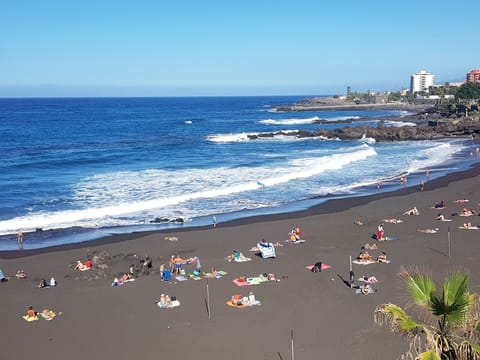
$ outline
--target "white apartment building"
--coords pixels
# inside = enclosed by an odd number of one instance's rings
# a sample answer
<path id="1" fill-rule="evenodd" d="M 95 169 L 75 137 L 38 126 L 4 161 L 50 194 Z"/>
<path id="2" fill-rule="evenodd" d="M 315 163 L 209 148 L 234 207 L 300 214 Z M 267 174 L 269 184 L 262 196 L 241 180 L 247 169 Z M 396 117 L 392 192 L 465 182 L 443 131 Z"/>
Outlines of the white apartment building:
<path id="1" fill-rule="evenodd" d="M 435 75 L 431 74 L 424 70 L 421 71 L 411 76 L 411 83 L 410 90 L 412 94 L 422 91 L 428 92 L 430 86 L 434 86 L 434 83 Z"/>

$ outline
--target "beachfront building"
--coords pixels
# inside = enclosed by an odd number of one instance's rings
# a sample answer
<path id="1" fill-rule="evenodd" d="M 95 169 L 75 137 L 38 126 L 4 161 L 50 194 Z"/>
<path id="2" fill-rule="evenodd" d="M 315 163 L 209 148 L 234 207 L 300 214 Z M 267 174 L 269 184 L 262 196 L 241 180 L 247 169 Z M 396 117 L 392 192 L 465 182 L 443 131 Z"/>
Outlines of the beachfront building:
<path id="1" fill-rule="evenodd" d="M 418 92 L 428 92 L 430 87 L 434 85 L 435 75 L 431 74 L 428 72 L 424 70 L 421 71 L 411 76 L 411 85 L 410 90 L 412 95 Z"/>
<path id="2" fill-rule="evenodd" d="M 480 70 L 478 69 L 473 69 L 475 70 L 471 70 L 468 74 L 467 72 L 467 82 L 477 83 L 480 82 Z"/>

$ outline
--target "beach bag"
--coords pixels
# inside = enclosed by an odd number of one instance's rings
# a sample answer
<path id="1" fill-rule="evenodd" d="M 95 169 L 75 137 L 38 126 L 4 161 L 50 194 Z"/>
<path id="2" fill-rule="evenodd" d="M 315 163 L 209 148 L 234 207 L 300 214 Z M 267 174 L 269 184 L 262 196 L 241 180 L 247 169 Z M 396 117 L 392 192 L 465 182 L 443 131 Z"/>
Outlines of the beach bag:
<path id="1" fill-rule="evenodd" d="M 315 263 L 313 269 L 312 267 L 312 272 L 317 273 L 321 272 L 322 270 L 322 262 L 320 261 Z"/>

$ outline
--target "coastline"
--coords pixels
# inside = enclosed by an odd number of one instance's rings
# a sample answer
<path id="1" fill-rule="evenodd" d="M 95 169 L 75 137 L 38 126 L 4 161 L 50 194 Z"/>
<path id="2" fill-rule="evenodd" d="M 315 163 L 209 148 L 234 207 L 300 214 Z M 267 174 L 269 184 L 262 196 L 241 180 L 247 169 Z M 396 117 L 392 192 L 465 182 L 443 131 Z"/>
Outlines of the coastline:
<path id="1" fill-rule="evenodd" d="M 231 360 L 250 358 L 274 360 L 289 358 L 291 349 L 290 334 L 294 331 L 296 356 L 303 358 L 319 357 L 341 359 L 374 359 L 397 358 L 408 349 L 407 341 L 373 323 L 373 311 L 380 303 L 391 302 L 403 305 L 404 296 L 396 277 L 402 266 L 426 267 L 439 278 L 451 267 L 463 267 L 471 273 L 470 287 L 475 290 L 480 283 L 480 268 L 476 255 L 480 250 L 477 231 L 457 229 L 466 219 L 450 215 L 466 205 L 454 203 L 456 199 L 469 198 L 469 208 L 478 209 L 480 166 L 476 164 L 471 169 L 427 182 L 423 192 L 416 186 L 369 196 L 334 200 L 301 212 L 256 217 L 221 223 L 215 228 L 207 227 L 118 235 L 87 243 L 33 251 L 21 257 L 1 258 L 1 269 L 8 275 L 13 275 L 18 268 L 24 269 L 28 277 L 24 280 L 13 279 L 1 285 L 4 296 L 0 297 L 0 307 L 6 309 L 4 323 L 11 336 L 0 338 L 0 345 L 6 357 L 49 359 L 84 359 L 86 348 L 94 358 L 165 357 L 187 357 L 223 359 L 226 353 Z M 160 282 L 158 274 L 159 264 L 167 262 L 172 253 L 185 257 L 199 256 L 204 272 L 214 267 L 228 272 L 227 277 L 209 280 L 210 318 L 206 310 L 206 280 Z M 368 296 L 358 294 L 343 284 L 342 278 L 348 278 L 349 256 L 355 257 L 366 242 L 378 244 L 378 249 L 370 252 L 375 256 L 385 250 L 391 260 L 391 264 L 352 265 L 356 276 L 375 275 L 379 280 L 376 293 Z M 276 259 L 262 259 L 247 250 L 262 238 L 283 243 L 288 231 L 298 225 L 305 233 L 306 244 L 278 246 Z M 152 258 L 154 267 L 151 275 L 138 277 L 136 281 L 119 287 L 111 287 L 112 278 L 146 255 Z M 76 260 L 100 253 L 108 254 L 107 268 L 77 273 L 71 266 Z M 242 274 L 247 277 L 273 272 L 281 281 L 247 287 L 236 287 L 231 281 Z M 31 304 L 38 311 L 48 307 L 62 314 L 52 321 L 26 322 L 20 317 Z M 224 304 L 234 294 L 247 294 L 252 290 L 263 305 L 245 309 L 235 309 Z M 399 241 L 377 242 L 371 238 L 382 218 L 404 219 L 402 224 L 385 224 L 386 235 L 400 237 Z M 178 309 L 160 310 L 154 303 L 162 293 L 174 295 L 182 302 Z M 437 213 L 430 208 L 437 200 L 445 200 L 447 208 L 443 213 L 453 220 L 447 223 L 434 220 Z M 224 259 L 233 249 L 242 251 L 253 260 L 245 263 L 229 263 Z M 56 277 L 59 286 L 47 290 L 35 288 L 41 278 Z M 320 261 L 333 267 L 317 274 L 306 270 L 304 266 Z M 420 208 L 420 216 L 406 216 L 402 213 L 413 206 Z M 438 234 L 423 234 L 416 230 L 438 227 Z M 451 257 L 447 245 L 447 231 L 452 235 Z M 178 241 L 163 241 L 166 234 L 178 236 Z M 361 219 L 365 226 L 355 225 L 352 219 Z M 478 224 L 478 216 L 467 219 Z M 22 346 L 27 338 L 30 346 Z"/>
<path id="2" fill-rule="evenodd" d="M 251 225 L 256 223 L 273 221 L 288 220 L 292 220 L 309 216 L 341 212 L 356 206 L 365 205 L 376 200 L 405 195 L 418 192 L 418 184 L 400 189 L 386 192 L 381 191 L 375 194 L 355 196 L 336 199 L 329 199 L 322 203 L 303 210 L 262 215 L 255 215 L 226 221 L 218 224 L 217 227 L 233 227 L 243 225 Z M 82 249 L 95 246 L 99 246 L 134 240 L 140 236 L 159 235 L 176 235 L 188 232 L 211 229 L 211 225 L 204 226 L 178 227 L 179 228 L 152 230 L 148 231 L 136 231 L 128 233 L 114 234 L 96 239 L 75 243 L 58 245 L 36 249 L 18 250 L 0 250 L 0 259 L 11 259 L 31 256 L 39 254 L 76 249 Z M 427 182 L 427 190 L 434 190 L 445 186 L 452 182 L 468 178 L 472 178 L 480 174 L 480 163 L 473 163 L 469 169 L 462 171 L 450 173 L 437 179 L 433 179 Z"/>

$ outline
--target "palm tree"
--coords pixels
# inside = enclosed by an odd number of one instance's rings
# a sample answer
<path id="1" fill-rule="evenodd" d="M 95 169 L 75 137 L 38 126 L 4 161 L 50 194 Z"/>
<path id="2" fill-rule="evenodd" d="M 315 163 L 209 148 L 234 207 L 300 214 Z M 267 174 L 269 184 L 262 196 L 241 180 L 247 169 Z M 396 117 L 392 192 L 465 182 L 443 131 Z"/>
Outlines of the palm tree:
<path id="1" fill-rule="evenodd" d="M 402 268 L 399 276 L 409 295 L 409 301 L 405 308 L 415 314 L 415 319 L 408 315 L 406 311 L 397 305 L 389 303 L 379 305 L 375 310 L 374 317 L 377 324 L 389 326 L 393 332 L 405 335 L 410 339 L 410 350 L 403 355 L 402 359 L 429 359 L 453 360 L 457 359 L 474 360 L 480 360 L 480 300 L 479 295 L 468 291 L 469 274 L 456 269 L 444 278 L 441 290 L 437 290 L 435 283 L 428 271 L 411 268 Z"/>

